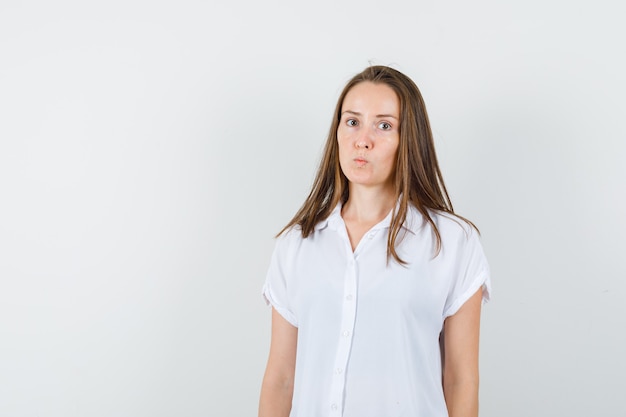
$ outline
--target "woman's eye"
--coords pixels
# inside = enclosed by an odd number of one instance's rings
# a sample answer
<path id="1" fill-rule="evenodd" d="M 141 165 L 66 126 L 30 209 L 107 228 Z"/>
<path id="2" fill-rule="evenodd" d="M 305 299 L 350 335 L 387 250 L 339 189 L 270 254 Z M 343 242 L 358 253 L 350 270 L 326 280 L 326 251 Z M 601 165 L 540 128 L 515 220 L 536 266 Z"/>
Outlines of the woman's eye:
<path id="1" fill-rule="evenodd" d="M 346 121 L 347 125 L 353 127 L 358 125 L 356 124 L 358 124 L 356 120 L 352 119 L 349 119 Z"/>
<path id="2" fill-rule="evenodd" d="M 379 128 L 383 130 L 387 130 L 391 129 L 391 125 L 389 123 L 385 122 L 381 122 L 379 125 Z"/>

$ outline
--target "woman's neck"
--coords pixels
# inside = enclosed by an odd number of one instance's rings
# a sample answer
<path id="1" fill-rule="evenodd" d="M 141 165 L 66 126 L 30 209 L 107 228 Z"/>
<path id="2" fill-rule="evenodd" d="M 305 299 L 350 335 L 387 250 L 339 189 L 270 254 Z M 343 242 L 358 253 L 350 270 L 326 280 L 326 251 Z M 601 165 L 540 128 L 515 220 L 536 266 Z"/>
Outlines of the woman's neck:
<path id="1" fill-rule="evenodd" d="M 383 220 L 389 213 L 396 204 L 396 199 L 394 191 L 388 187 L 385 189 L 373 189 L 354 186 L 350 186 L 349 195 L 348 199 L 342 208 L 342 216 L 345 221 L 349 221 L 361 224 L 373 225 Z"/>

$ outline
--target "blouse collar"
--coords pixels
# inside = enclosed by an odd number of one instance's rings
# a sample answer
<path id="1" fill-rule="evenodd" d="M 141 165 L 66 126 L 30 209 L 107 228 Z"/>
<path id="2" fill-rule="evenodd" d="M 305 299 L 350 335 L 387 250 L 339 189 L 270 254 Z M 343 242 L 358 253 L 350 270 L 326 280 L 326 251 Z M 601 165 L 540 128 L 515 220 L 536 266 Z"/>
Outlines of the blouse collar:
<path id="1" fill-rule="evenodd" d="M 342 204 L 340 201 L 327 218 L 317 223 L 314 230 L 322 230 L 327 227 L 332 230 L 337 230 L 346 226 L 341 215 Z M 418 231 L 424 224 L 424 220 L 422 215 L 413 205 L 409 203 L 406 218 L 402 226 L 402 228 L 416 235 Z M 388 228 L 390 227 L 393 210 L 388 213 L 388 214 L 383 220 L 374 226 L 371 230 L 376 230 Z M 399 207 L 399 201 L 398 201 L 395 207 L 396 211 Z"/>

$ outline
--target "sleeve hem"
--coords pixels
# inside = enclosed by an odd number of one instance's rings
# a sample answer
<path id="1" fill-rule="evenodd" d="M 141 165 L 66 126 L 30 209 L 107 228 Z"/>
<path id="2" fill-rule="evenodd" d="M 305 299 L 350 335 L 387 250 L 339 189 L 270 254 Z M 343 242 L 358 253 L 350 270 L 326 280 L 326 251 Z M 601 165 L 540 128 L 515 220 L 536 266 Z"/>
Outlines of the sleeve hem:
<path id="1" fill-rule="evenodd" d="M 295 327 L 298 327 L 296 318 L 288 309 L 282 306 L 278 303 L 276 301 L 272 294 L 271 290 L 269 285 L 264 285 L 262 292 L 266 305 L 273 307 L 285 320 Z"/>
<path id="2" fill-rule="evenodd" d="M 469 298 L 471 298 L 482 286 L 482 303 L 483 305 L 490 301 L 492 292 L 489 277 L 489 270 L 485 270 L 480 273 L 469 288 L 460 296 L 453 303 L 444 313 L 443 317 L 444 319 L 455 314 Z"/>

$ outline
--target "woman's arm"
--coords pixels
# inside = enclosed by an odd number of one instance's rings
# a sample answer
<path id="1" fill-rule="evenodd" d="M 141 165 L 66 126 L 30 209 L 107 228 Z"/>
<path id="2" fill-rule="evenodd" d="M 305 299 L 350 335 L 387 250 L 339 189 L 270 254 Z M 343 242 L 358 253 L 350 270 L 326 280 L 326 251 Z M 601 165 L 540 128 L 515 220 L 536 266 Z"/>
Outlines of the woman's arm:
<path id="1" fill-rule="evenodd" d="M 276 310 L 272 308 L 272 331 L 269 357 L 262 385 L 258 417 L 288 417 L 291 409 L 295 371 L 297 336 L 298 330 L 283 318 Z"/>
<path id="2" fill-rule="evenodd" d="M 444 345 L 443 388 L 448 412 L 450 417 L 478 417 L 478 397 L 479 375 L 478 359 L 480 318 L 482 298 L 482 289 L 480 289 L 461 307 L 457 313 L 447 318 L 444 325 Z"/>

